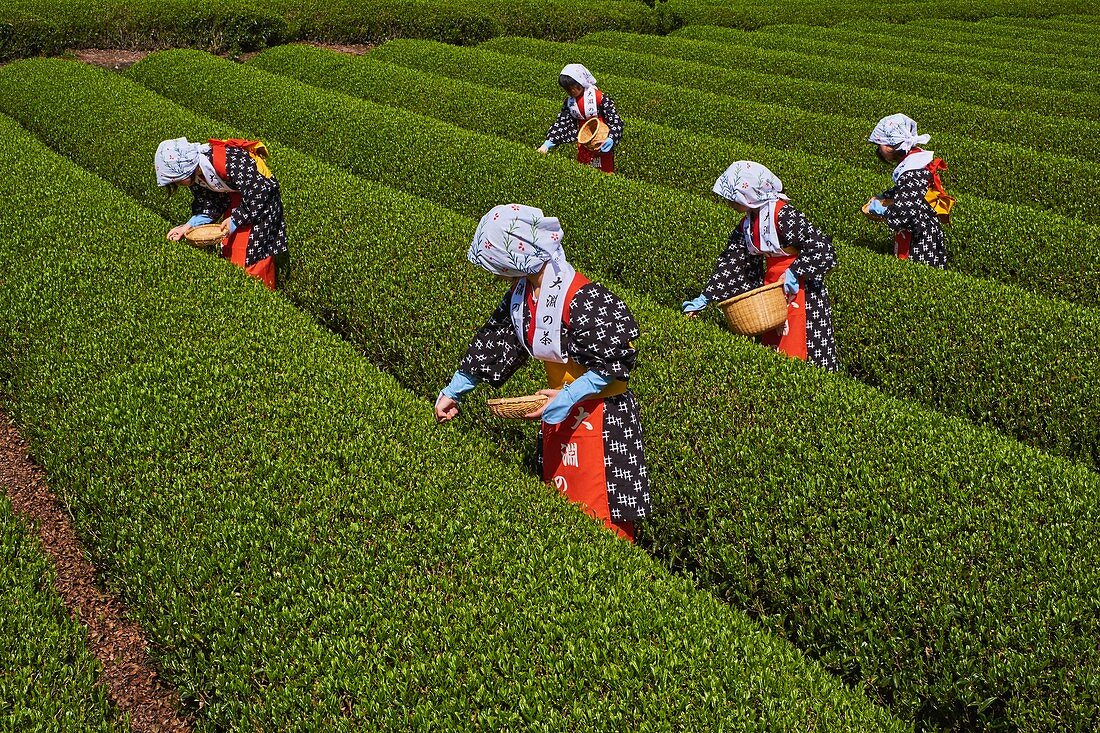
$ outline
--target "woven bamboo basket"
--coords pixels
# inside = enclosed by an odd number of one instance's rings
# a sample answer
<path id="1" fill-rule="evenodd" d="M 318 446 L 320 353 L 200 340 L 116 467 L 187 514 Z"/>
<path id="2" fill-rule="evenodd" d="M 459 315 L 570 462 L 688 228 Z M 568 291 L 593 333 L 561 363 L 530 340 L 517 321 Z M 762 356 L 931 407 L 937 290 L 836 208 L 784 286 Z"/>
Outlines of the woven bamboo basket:
<path id="1" fill-rule="evenodd" d="M 781 281 L 760 287 L 721 302 L 717 305 L 724 313 L 731 329 L 736 333 L 753 336 L 759 335 L 775 329 L 782 325 L 787 319 L 787 299 L 782 289 L 783 283 Z"/>
<path id="2" fill-rule="evenodd" d="M 607 125 L 599 118 L 591 118 L 582 125 L 579 131 L 577 141 L 579 145 L 582 145 L 594 152 L 598 151 L 603 143 L 607 140 L 610 131 Z"/>
<path id="3" fill-rule="evenodd" d="M 518 397 L 488 399 L 488 406 L 490 411 L 494 416 L 507 419 L 522 419 L 529 413 L 536 410 L 546 404 L 549 400 L 548 396 L 536 394 Z"/>
<path id="4" fill-rule="evenodd" d="M 192 228 L 185 236 L 190 243 L 197 247 L 209 247 L 219 242 L 224 238 L 224 234 L 220 225 L 216 224 L 207 224 Z"/>

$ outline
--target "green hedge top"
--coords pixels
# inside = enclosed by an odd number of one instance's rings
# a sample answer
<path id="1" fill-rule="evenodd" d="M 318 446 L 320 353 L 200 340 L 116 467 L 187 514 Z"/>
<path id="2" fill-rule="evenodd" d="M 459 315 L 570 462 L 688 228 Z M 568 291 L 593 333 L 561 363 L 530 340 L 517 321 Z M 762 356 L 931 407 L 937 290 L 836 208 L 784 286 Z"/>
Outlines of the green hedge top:
<path id="1" fill-rule="evenodd" d="M 109 701 L 106 687 L 98 683 L 100 666 L 86 646 L 87 630 L 71 618 L 54 587 L 54 572 L 41 547 L 22 519 L 16 517 L 8 500 L 0 495 L 0 659 L 4 660 L 0 677 L 0 716 L 5 722 L 5 729 L 15 731 L 57 730 L 58 721 L 65 721 L 66 730 L 94 733 L 122 733 L 129 730 Z M 0 234 L 0 243 L 11 241 L 13 232 Z M 1 126 L 12 127 L 10 120 Z"/>
<path id="2" fill-rule="evenodd" d="M 680 316 L 616 286 L 643 325 L 643 364 L 631 381 L 644 406 L 648 446 L 661 513 L 642 529 L 649 546 L 674 567 L 706 568 L 706 584 L 765 620 L 909 718 L 964 720 L 991 697 L 1004 702 L 984 708 L 987 721 L 1016 720 L 1036 703 L 1065 717 L 1072 709 L 1065 701 L 1094 700 L 1092 627 L 1065 626 L 1062 618 L 1096 616 L 1076 590 L 1095 586 L 1095 567 L 1050 556 L 1052 547 L 1071 555 L 1090 551 L 1097 476 L 1001 438 L 903 403 L 735 339 L 705 323 L 685 323 Z M 272 146 L 300 261 L 286 292 L 298 303 L 345 334 L 367 355 L 421 394 L 431 397 L 449 375 L 477 320 L 493 306 L 501 290 L 472 275 L 462 253 L 475 222 L 368 182 L 285 148 Z M 238 134 L 103 73 L 82 69 L 70 76 L 54 64 L 38 70 L 42 78 L 85 90 L 70 112 L 37 119 L 36 129 L 55 145 L 177 220 L 137 157 L 110 161 L 101 154 L 112 147 L 151 148 L 166 135 Z M 996 525 L 1009 514 L 1018 519 L 1004 530 L 1015 552 L 1005 555 L 1003 542 L 976 542 L 969 528 Z M 1032 671 L 1063 658 L 1075 660 L 1065 679 L 1034 675 Z M 495 424 L 492 436 L 510 447 L 531 439 Z M 1011 610 L 1025 604 L 1044 610 L 1023 620 Z M 1037 629 L 1061 629 L 1054 639 L 1036 638 Z M 572 242 L 578 214 L 565 221 Z M 508 387 L 523 392 L 529 381 Z"/>
<path id="3" fill-rule="evenodd" d="M 162 668 L 202 727 L 222 729 L 341 730 L 476 729 L 755 729 L 905 730 L 781 642 L 609 534 L 540 483 L 497 460 L 496 448 L 433 423 L 428 404 L 409 395 L 321 328 L 231 266 L 164 239 L 165 223 L 58 156 L 49 154 L 8 120 L 0 125 L 0 194 L 13 206 L 0 213 L 0 224 L 20 235 L 2 239 L 0 336 L 13 403 L 55 485 L 67 497 L 92 551 L 150 636 Z"/>

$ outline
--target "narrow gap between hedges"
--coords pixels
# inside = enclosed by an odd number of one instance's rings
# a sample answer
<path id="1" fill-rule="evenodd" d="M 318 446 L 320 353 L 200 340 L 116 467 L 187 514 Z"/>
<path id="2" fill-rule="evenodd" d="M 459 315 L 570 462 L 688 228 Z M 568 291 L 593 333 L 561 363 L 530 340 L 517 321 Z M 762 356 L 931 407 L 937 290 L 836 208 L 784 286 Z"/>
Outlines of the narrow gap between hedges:
<path id="1" fill-rule="evenodd" d="M 67 510 L 48 487 L 44 471 L 30 459 L 26 445 L 7 415 L 0 411 L 0 486 L 16 512 L 35 531 L 55 571 L 55 587 L 73 619 L 86 627 L 89 648 L 102 666 L 100 683 L 106 685 L 112 703 L 123 713 L 129 715 L 132 730 L 136 733 L 191 733 L 191 724 L 181 713 L 178 693 L 161 681 L 146 651 L 148 646 L 142 628 L 126 618 L 126 608 L 120 600 L 97 585 L 94 567 L 86 557 Z"/>
<path id="2" fill-rule="evenodd" d="M 156 51 L 138 51 L 110 48 L 87 48 L 85 49 L 73 49 L 68 52 L 78 61 L 120 73 Z M 374 48 L 376 44 L 339 44 L 303 41 L 295 43 L 351 55 L 364 55 Z M 224 54 L 214 54 L 222 57 L 244 62 L 260 53 L 259 50 L 236 55 Z"/>

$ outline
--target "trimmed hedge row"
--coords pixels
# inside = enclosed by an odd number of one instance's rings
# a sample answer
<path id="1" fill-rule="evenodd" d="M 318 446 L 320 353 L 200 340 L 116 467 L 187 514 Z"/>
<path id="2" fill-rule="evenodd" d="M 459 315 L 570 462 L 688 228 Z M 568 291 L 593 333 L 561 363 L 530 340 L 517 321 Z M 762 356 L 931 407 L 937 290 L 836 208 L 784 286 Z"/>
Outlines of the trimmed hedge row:
<path id="1" fill-rule="evenodd" d="M 596 28 L 665 33 L 682 25 L 664 4 L 654 10 L 641 3 L 600 0 L 447 0 L 331 0 L 322 4 L 303 0 L 271 0 L 261 4 L 240 0 L 12 0 L 0 12 L 0 61 L 39 54 L 57 54 L 74 47 L 153 49 L 186 46 L 221 52 L 239 52 L 296 39 L 338 42 L 372 42 L 397 36 L 423 37 L 455 43 L 474 43 L 505 33 L 564 39 L 574 38 Z"/>
<path id="2" fill-rule="evenodd" d="M 7 2 L 0 12 L 0 61 L 41 54 L 59 54 L 70 48 L 99 47 L 137 49 L 150 49 L 186 46 L 221 52 L 246 51 L 285 41 L 292 36 L 288 23 L 279 13 L 243 0 L 81 0 L 16 0 Z"/>
<path id="3" fill-rule="evenodd" d="M 660 44 L 648 44 L 649 52 L 726 68 L 737 68 L 773 73 L 779 70 L 788 76 L 912 94 L 950 102 L 974 104 L 1001 110 L 1029 111 L 1056 116 L 1100 120 L 1100 112 L 1094 95 L 1014 85 L 1006 83 L 960 78 L 951 74 L 899 65 L 867 67 L 859 60 L 829 59 L 788 51 L 762 49 L 758 47 L 756 37 L 739 30 L 709 26 L 689 26 L 659 40 Z M 588 42 L 631 50 L 629 34 L 600 35 Z"/>
<path id="4" fill-rule="evenodd" d="M 1092 530 L 1100 477 L 969 425 L 888 398 L 849 380 L 788 360 L 618 289 L 643 323 L 643 365 L 631 381 L 644 406 L 658 514 L 642 527 L 644 542 L 673 567 L 690 568 L 724 598 L 743 606 L 903 714 L 924 720 L 1025 721 L 1036 714 L 1074 721 L 1074 708 L 1096 700 L 1093 596 L 1075 597 L 1075 589 L 1096 586 L 1094 565 L 1058 560 L 1058 551 L 1089 553 L 1097 541 Z M 274 163 L 284 188 L 299 263 L 287 287 L 292 298 L 340 330 L 417 392 L 430 397 L 449 374 L 474 325 L 492 306 L 503 286 L 473 272 L 462 256 L 473 222 L 276 146 Z M 180 200 L 165 201 L 138 157 L 109 160 L 102 153 L 113 148 L 150 149 L 166 135 L 236 134 L 99 72 L 23 64 L 17 72 L 26 90 L 50 91 L 56 84 L 81 91 L 65 105 L 25 111 L 51 143 L 101 171 L 176 221 L 184 214 Z M 490 429 L 506 447 L 528 440 L 496 424 Z M 898 283 L 918 288 L 916 268 L 897 268 Z M 1062 660 L 1073 664 L 1059 677 L 1036 672 Z M 565 225 L 573 242 L 578 215 L 567 215 Z M 529 375 L 508 390 L 521 391 L 534 381 Z M 1001 533 L 991 544 L 983 534 L 994 525 Z M 1061 622 L 1063 618 L 1086 619 L 1084 627 Z M 1035 615 L 1018 616 L 1021 605 L 1035 609 Z M 10 68 L 0 78 L 11 85 Z"/>
<path id="5" fill-rule="evenodd" d="M 865 140 L 879 118 L 898 108 L 881 104 L 863 108 L 862 119 L 745 100 L 727 95 L 745 85 L 727 86 L 737 74 L 699 64 L 682 67 L 683 62 L 584 44 L 562 44 L 510 37 L 487 42 L 478 48 L 533 59 L 543 67 L 539 88 L 549 97 L 555 93 L 546 81 L 548 73 L 559 71 L 566 59 L 584 58 L 597 67 L 620 70 L 623 76 L 601 74 L 601 80 L 624 109 L 682 129 L 758 142 L 835 158 L 848 164 L 888 173 Z M 925 129 L 935 129 L 936 148 L 951 164 L 950 183 L 954 191 L 975 192 L 987 198 L 1043 208 L 1100 222 L 1100 204 L 1092 194 L 1095 172 L 1087 161 L 982 139 L 981 132 L 974 131 L 975 137 L 965 137 L 925 125 Z M 662 44 L 666 39 L 649 36 L 635 36 L 644 44 L 648 38 Z M 689 89 L 680 85 L 685 76 L 694 79 Z M 847 91 L 834 90 L 833 99 Z"/>
<path id="6" fill-rule="evenodd" d="M 1034 87 L 1082 94 L 1100 104 L 1100 85 L 1094 75 L 1068 70 L 1041 66 L 1013 64 L 991 59 L 953 56 L 943 47 L 922 50 L 907 49 L 903 57 L 897 49 L 878 49 L 863 43 L 859 37 L 848 40 L 836 40 L 827 33 L 819 33 L 813 26 L 799 25 L 793 27 L 793 32 L 774 33 L 768 28 L 751 34 L 725 29 L 714 38 L 723 41 L 730 40 L 740 44 L 750 44 L 756 48 L 795 53 L 834 60 L 850 61 L 854 59 L 874 69 L 875 73 L 864 76 L 877 76 L 880 69 L 931 70 L 954 77 L 956 86 L 965 86 L 983 81 L 1009 84 L 1030 93 Z M 694 33 L 693 29 L 682 34 L 691 37 Z"/>
<path id="7" fill-rule="evenodd" d="M 131 77 L 164 95 L 273 140 L 289 140 L 308 153 L 475 217 L 501 200 L 530 200 L 548 210 L 588 212 L 580 235 L 591 247 L 578 263 L 600 276 L 610 277 L 670 305 L 703 285 L 737 218 L 726 209 L 688 194 L 584 170 L 561 158 L 545 161 L 533 149 L 470 133 L 427 118 L 312 88 L 275 75 L 196 52 L 171 52 L 148 58 L 128 71 Z M 837 303 L 835 318 L 843 363 L 849 372 L 892 393 L 1005 431 L 1025 442 L 1096 465 L 1100 460 L 1100 420 L 1095 419 L 1100 387 L 1100 354 L 1080 335 L 1100 331 L 1100 312 L 1034 296 L 1011 288 L 903 263 L 851 247 L 830 286 Z M 922 296 L 906 291 L 881 292 L 881 283 L 907 267 L 921 271 Z M 664 267 L 652 267 L 654 242 L 662 243 L 671 261 Z M 0 102 L 13 111 L 34 103 L 21 93 Z M 231 102 L 231 89 L 252 88 L 257 96 Z M 1035 363 L 1045 363 L 1041 380 L 1035 379 Z"/>
<path id="8" fill-rule="evenodd" d="M 0 222 L 21 234 L 3 241 L 0 330 L 13 399 L 55 486 L 70 496 L 77 522 L 154 643 L 163 668 L 202 728 L 307 730 L 656 729 L 796 730 L 819 725 L 845 731 L 906 729 L 752 622 L 610 535 L 535 480 L 498 460 L 499 450 L 484 441 L 434 425 L 428 406 L 357 357 L 349 347 L 227 264 L 163 239 L 166 223 L 6 125 L 0 140 L 0 190 L 13 207 L 0 212 Z M 356 190 L 373 203 L 369 237 L 353 237 L 361 257 L 387 240 L 387 214 L 406 247 L 432 240 L 453 250 L 453 227 L 429 233 L 454 216 L 366 185 Z M 492 295 L 472 283 L 447 289 L 464 308 L 487 307 Z M 315 161 L 280 150 L 275 165 L 316 171 Z M 317 261 L 325 260 L 337 230 L 329 229 L 312 242 Z M 376 279 L 380 291 L 400 297 L 400 285 Z M 406 258 L 404 273 L 423 272 L 422 263 Z"/>
<path id="9" fill-rule="evenodd" d="M 110 704 L 105 687 L 98 684 L 99 665 L 86 646 L 86 629 L 70 618 L 61 599 L 54 589 L 54 573 L 40 546 L 23 521 L 15 516 L 7 499 L 0 495 L 0 657 L 3 661 L 0 676 L 0 719 L 5 730 L 18 731 L 61 730 L 60 723 L 64 721 L 63 730 L 103 733 L 121 733 L 129 730 Z M 11 238 L 0 235 L 0 243 Z"/>
<path id="10" fill-rule="evenodd" d="M 457 125 L 527 144 L 539 140 L 561 107 L 558 100 L 541 99 L 418 71 L 422 68 L 447 74 L 458 73 L 488 84 L 504 75 L 515 88 L 532 78 L 523 59 L 513 64 L 511 58 L 427 42 L 400 42 L 402 53 L 383 55 L 408 67 L 382 62 L 373 54 L 360 58 L 304 46 L 283 46 L 260 53 L 249 64 L 315 85 L 390 106 L 403 108 Z M 673 185 L 710 198 L 714 178 L 725 162 L 740 159 L 760 160 L 781 173 L 785 184 L 815 221 L 836 237 L 882 248 L 889 242 L 889 233 L 853 213 L 853 204 L 885 186 L 882 175 L 834 164 L 830 159 L 778 151 L 700 135 L 693 137 L 690 146 L 683 145 L 683 132 L 628 117 L 629 139 L 617 159 L 618 172 L 653 183 Z M 949 245 L 953 270 L 1014 283 L 1022 288 L 1092 306 L 1100 300 L 1100 279 L 1088 274 L 1100 272 L 1100 229 L 1074 220 L 968 197 L 965 216 L 956 217 Z M 541 94 L 546 79 L 534 79 L 530 91 Z M 1002 243 L 1014 240 L 1023 244 L 1008 253 Z M 1079 246 L 1092 240 L 1097 246 Z"/>
<path id="11" fill-rule="evenodd" d="M 970 57 L 988 62 L 1043 68 L 1071 69 L 1079 73 L 1082 68 L 1089 68 L 1091 61 L 1085 57 L 1039 51 L 1029 43 L 1021 43 L 1015 48 L 999 48 L 974 44 L 973 38 L 943 30 L 935 26 L 912 23 L 900 27 L 896 24 L 868 21 L 857 21 L 831 27 L 799 25 L 772 25 L 760 30 L 771 33 L 809 37 L 892 50 L 900 63 L 909 63 L 907 54 L 935 49 L 957 57 Z"/>
<path id="12" fill-rule="evenodd" d="M 1100 49 L 1100 42 L 1096 37 L 1094 28 L 1090 25 L 1083 28 L 1079 25 L 1074 25 L 1068 28 L 1049 25 L 1049 20 L 1047 25 L 1031 22 L 1035 19 L 1002 17 L 991 17 L 974 24 L 976 31 L 983 34 L 1012 36 L 1021 39 L 1034 38 L 1068 46 L 1077 46 L 1084 48 Z M 1094 7 L 1092 17 L 1097 17 Z"/>
<path id="13" fill-rule="evenodd" d="M 669 8 L 691 23 L 704 23 L 750 30 L 777 23 L 801 23 L 819 25 L 832 25 L 856 18 L 874 18 L 895 23 L 934 19 L 957 19 L 959 23 L 999 15 L 1017 15 L 1025 17 L 1044 17 L 1065 13 L 1095 14 L 1096 9 L 1092 0 L 1072 0 L 1054 5 L 1047 3 L 1036 4 L 1027 0 L 984 0 L 980 4 L 964 0 L 933 0 L 926 2 L 900 2 L 885 4 L 859 0 L 833 3 L 814 1 L 784 4 L 762 4 L 749 0 L 668 0 Z"/>
<path id="14" fill-rule="evenodd" d="M 1023 39 L 1009 35 L 989 35 L 994 29 L 967 22 L 952 23 L 939 19 L 933 22 L 925 21 L 913 21 L 900 27 L 890 23 L 881 23 L 883 33 L 901 31 L 906 35 L 934 41 L 944 38 L 958 43 L 969 44 L 977 49 L 993 48 L 1010 49 L 1025 49 L 1055 55 L 1066 55 L 1067 47 L 1065 43 L 1047 41 L 1033 36 Z M 1081 59 L 1080 49 L 1068 49 L 1076 52 L 1070 59 Z M 1083 64 L 1088 65 L 1088 58 L 1085 54 Z M 845 23 L 840 28 L 849 25 Z"/>

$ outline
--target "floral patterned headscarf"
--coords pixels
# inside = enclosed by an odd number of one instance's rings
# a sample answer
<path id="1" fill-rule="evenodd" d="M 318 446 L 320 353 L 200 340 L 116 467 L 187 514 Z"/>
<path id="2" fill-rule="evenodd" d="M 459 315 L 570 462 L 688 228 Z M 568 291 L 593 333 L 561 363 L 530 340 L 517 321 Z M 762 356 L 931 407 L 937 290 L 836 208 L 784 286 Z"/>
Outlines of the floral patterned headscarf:
<path id="1" fill-rule="evenodd" d="M 745 243 L 754 254 L 764 254 L 779 255 L 783 252 L 775 222 L 777 201 L 789 199 L 782 191 L 782 182 L 766 167 L 756 162 L 743 160 L 733 163 L 716 181 L 712 190 L 726 200 L 744 205 L 753 211 L 745 218 L 742 227 L 747 238 Z M 752 224 L 754 220 L 758 223 L 756 237 Z"/>
<path id="2" fill-rule="evenodd" d="M 899 113 L 882 118 L 877 124 L 868 139 L 871 143 L 887 145 L 907 151 L 915 146 L 929 142 L 931 136 L 927 134 L 917 135 L 917 122 L 905 115 Z"/>
<path id="3" fill-rule="evenodd" d="M 522 277 L 536 273 L 549 261 L 564 261 L 565 257 L 561 242 L 564 234 L 559 221 L 556 217 L 545 216 L 541 209 L 518 204 L 508 204 L 494 207 L 481 218 L 468 252 L 469 261 L 496 275 L 513 278 Z"/>

